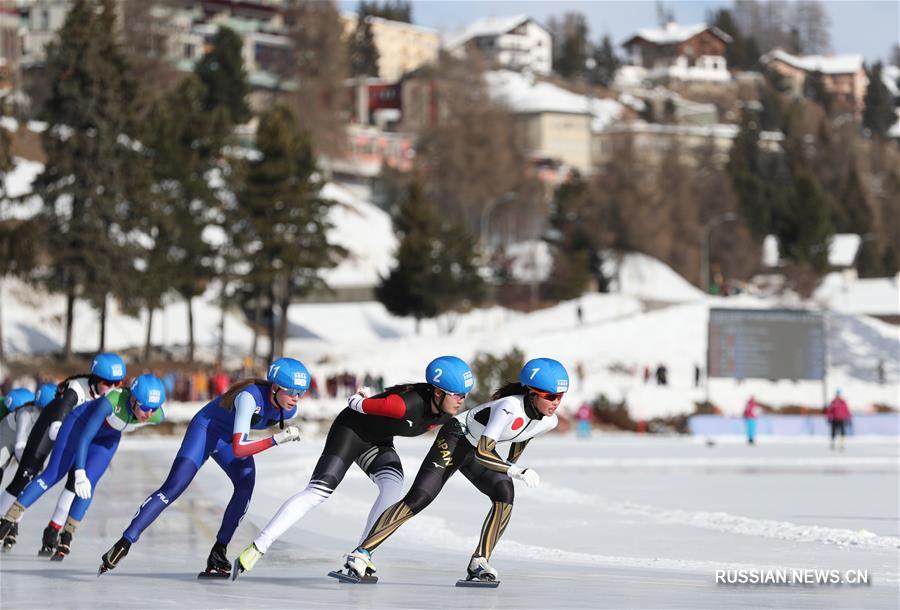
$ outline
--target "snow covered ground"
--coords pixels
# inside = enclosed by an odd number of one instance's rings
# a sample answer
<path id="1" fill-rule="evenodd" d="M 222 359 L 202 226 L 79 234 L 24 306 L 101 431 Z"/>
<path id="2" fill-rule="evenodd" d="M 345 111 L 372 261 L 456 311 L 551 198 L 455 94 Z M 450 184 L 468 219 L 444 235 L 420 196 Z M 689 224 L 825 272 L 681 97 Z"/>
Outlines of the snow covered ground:
<path id="1" fill-rule="evenodd" d="M 344 585 L 325 577 L 356 542 L 376 488 L 354 467 L 332 497 L 288 532 L 250 572 L 236 582 L 198 582 L 194 576 L 203 566 L 230 490 L 226 477 L 210 461 L 186 493 L 169 507 L 113 573 L 95 578 L 100 555 L 118 538 L 140 501 L 164 479 L 179 440 L 139 436 L 126 438 L 74 542 L 72 555 L 59 565 L 36 557 L 40 534 L 57 493 L 48 493 L 24 517 L 18 547 L 0 557 L 0 608 L 364 607 L 371 608 L 711 608 L 734 607 L 817 608 L 896 608 L 900 585 L 900 446 L 897 439 L 851 439 L 846 452 L 830 452 L 823 440 L 764 442 L 753 448 L 737 442 L 710 446 L 690 439 L 606 435 L 583 441 L 559 434 L 533 442 L 521 462 L 538 470 L 543 482 L 535 491 L 516 485 L 516 505 L 510 524 L 492 559 L 503 581 L 497 590 L 456 589 L 489 504 L 463 477 L 453 477 L 437 500 L 381 547 L 374 556 L 381 580 L 374 586 Z M 319 436 L 257 456 L 258 476 L 252 507 L 229 547 L 232 556 L 252 539 L 286 497 L 304 487 L 324 440 Z M 812 569 L 868 572 L 869 585 L 716 585 L 716 570 Z M 408 486 L 431 439 L 397 439 Z"/>

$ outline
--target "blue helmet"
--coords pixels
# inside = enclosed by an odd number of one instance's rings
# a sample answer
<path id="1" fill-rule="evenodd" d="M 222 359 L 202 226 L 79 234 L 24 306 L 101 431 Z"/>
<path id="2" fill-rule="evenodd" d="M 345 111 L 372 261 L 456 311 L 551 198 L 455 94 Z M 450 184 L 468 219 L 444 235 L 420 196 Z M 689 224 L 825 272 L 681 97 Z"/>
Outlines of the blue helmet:
<path id="1" fill-rule="evenodd" d="M 450 393 L 466 394 L 473 390 L 475 384 L 473 374 L 468 364 L 457 356 L 441 356 L 433 360 L 427 365 L 425 374 L 427 382 L 433 386 Z"/>
<path id="2" fill-rule="evenodd" d="M 6 395 L 5 400 L 7 410 L 11 413 L 15 411 L 19 408 L 35 401 L 35 394 L 31 390 L 23 388 L 14 388 Z"/>
<path id="3" fill-rule="evenodd" d="M 38 407 L 43 408 L 55 398 L 57 390 L 57 384 L 47 383 L 40 386 L 36 394 L 35 403 Z"/>
<path id="4" fill-rule="evenodd" d="M 124 362 L 118 354 L 112 353 L 100 353 L 93 359 L 90 372 L 93 375 L 107 381 L 122 381 L 126 376 L 126 367 Z"/>
<path id="5" fill-rule="evenodd" d="M 569 390 L 569 379 L 568 374 L 564 366 L 556 360 L 548 358 L 537 358 L 528 361 L 520 371 L 519 381 L 522 385 L 549 393 L 563 393 Z"/>
<path id="6" fill-rule="evenodd" d="M 284 389 L 300 395 L 304 394 L 309 387 L 311 377 L 308 370 L 303 363 L 298 360 L 291 358 L 283 357 L 273 361 L 269 368 L 267 375 L 267 380 L 272 384 L 279 386 Z"/>
<path id="7" fill-rule="evenodd" d="M 163 382 L 157 376 L 150 374 L 144 374 L 139 376 L 132 382 L 130 390 L 132 395 L 143 411 L 152 411 L 161 407 L 166 399 L 166 394 Z"/>

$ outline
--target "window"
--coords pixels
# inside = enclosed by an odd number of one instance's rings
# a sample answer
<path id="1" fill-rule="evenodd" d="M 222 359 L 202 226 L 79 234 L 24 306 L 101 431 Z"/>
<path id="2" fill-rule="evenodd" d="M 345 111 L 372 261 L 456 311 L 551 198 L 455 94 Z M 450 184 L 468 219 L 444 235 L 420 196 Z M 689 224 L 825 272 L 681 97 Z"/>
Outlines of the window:
<path id="1" fill-rule="evenodd" d="M 40 20 L 40 31 L 49 31 L 49 21 L 50 23 L 49 10 L 45 9 L 41 11 Z"/>

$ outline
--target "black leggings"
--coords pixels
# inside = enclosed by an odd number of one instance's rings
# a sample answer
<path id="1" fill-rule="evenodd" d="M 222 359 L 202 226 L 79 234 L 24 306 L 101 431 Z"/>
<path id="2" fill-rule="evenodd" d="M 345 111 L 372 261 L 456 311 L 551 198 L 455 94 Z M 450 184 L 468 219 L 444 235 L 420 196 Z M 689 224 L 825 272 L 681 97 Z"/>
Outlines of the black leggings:
<path id="1" fill-rule="evenodd" d="M 403 475 L 402 464 L 393 444 L 393 439 L 371 440 L 365 438 L 340 415 L 333 424 L 327 436 L 324 448 L 311 477 L 311 481 L 319 481 L 332 492 L 339 485 L 352 463 L 356 462 L 363 471 L 370 477 L 377 473 L 395 475 L 402 481 Z"/>
<path id="2" fill-rule="evenodd" d="M 55 422 L 62 422 L 69 414 L 76 404 L 68 395 L 52 400 L 41 412 L 30 433 L 15 475 L 6 488 L 7 492 L 16 498 L 31 480 L 42 471 L 45 461 L 51 452 L 55 442 L 50 436 L 49 432 L 51 425 Z M 74 492 L 74 478 L 71 472 L 66 487 Z M 75 394 L 70 390 L 65 394 Z"/>
<path id="3" fill-rule="evenodd" d="M 514 488 L 512 480 L 507 474 L 491 470 L 476 461 L 475 456 L 475 448 L 466 438 L 460 422 L 454 418 L 445 424 L 439 431 L 436 439 L 425 457 L 411 488 L 403 500 L 414 514 L 419 513 L 437 497 L 447 480 L 458 470 L 480 491 L 493 501 L 514 504 Z"/>

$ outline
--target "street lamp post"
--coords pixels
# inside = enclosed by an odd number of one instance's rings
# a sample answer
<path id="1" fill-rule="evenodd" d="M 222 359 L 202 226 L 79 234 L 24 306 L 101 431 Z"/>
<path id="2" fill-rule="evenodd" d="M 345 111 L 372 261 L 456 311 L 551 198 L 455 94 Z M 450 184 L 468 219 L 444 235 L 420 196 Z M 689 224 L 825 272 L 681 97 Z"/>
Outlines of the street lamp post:
<path id="1" fill-rule="evenodd" d="M 496 207 L 504 203 L 514 200 L 516 197 L 516 193 L 509 191 L 489 201 L 485 206 L 482 212 L 480 226 L 480 239 L 483 250 L 487 250 L 489 235 L 488 236 L 489 229 L 490 215 Z"/>
<path id="2" fill-rule="evenodd" d="M 733 221 L 737 219 L 737 215 L 732 212 L 727 212 L 708 221 L 703 227 L 701 237 L 701 268 L 700 275 L 701 287 L 704 292 L 708 294 L 709 290 L 709 243 L 712 230 L 716 227 L 727 222 Z"/>

